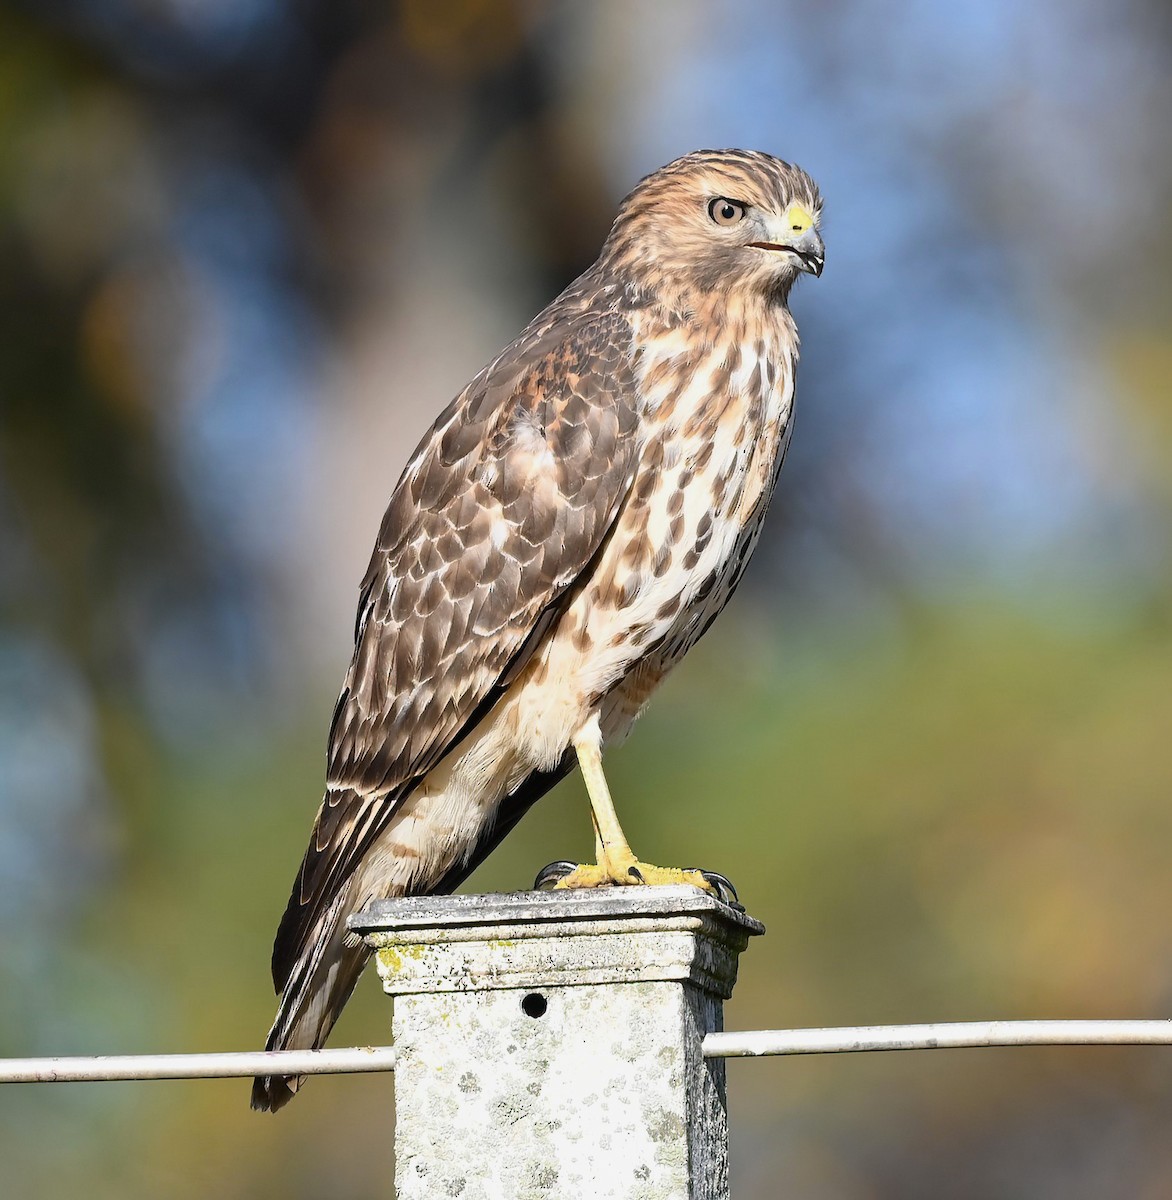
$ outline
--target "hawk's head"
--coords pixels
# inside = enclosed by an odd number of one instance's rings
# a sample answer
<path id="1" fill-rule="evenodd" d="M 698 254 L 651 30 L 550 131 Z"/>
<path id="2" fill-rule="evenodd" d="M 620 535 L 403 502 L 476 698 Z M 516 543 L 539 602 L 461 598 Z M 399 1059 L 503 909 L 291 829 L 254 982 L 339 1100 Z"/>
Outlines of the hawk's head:
<path id="1" fill-rule="evenodd" d="M 623 201 L 603 251 L 602 262 L 606 268 L 628 275 L 637 285 L 654 290 L 692 285 L 706 292 L 748 288 L 784 298 L 799 273 L 821 274 L 825 249 L 818 231 L 822 204 L 817 186 L 803 170 L 762 152 L 735 150 L 700 150 L 677 159 L 642 180 Z"/>

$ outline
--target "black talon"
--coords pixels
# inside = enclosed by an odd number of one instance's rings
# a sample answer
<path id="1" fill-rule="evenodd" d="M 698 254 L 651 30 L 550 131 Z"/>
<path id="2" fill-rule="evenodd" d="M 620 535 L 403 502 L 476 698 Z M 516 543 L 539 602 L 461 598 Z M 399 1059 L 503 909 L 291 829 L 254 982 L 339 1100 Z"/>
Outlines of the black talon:
<path id="1" fill-rule="evenodd" d="M 556 884 L 571 874 L 577 867 L 576 863 L 564 859 L 545 865 L 538 874 L 533 885 L 533 890 L 553 890 Z"/>
<path id="2" fill-rule="evenodd" d="M 696 870 L 715 890 L 717 898 L 730 907 L 741 912 L 746 912 L 745 907 L 739 901 L 738 894 L 734 886 L 728 878 L 717 872 L 693 868 L 687 870 Z"/>
<path id="3" fill-rule="evenodd" d="M 640 883 L 644 883 L 645 881 L 640 871 L 635 866 L 631 866 L 628 870 L 628 875 L 634 878 Z"/>

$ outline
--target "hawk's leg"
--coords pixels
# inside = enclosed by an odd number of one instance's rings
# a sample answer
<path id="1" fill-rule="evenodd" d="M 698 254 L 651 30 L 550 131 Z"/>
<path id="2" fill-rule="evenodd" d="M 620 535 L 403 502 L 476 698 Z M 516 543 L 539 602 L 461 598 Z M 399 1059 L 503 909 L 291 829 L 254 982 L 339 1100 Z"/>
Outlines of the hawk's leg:
<path id="1" fill-rule="evenodd" d="M 595 835 L 597 864 L 581 864 L 554 885 L 557 889 L 644 884 L 689 884 L 716 895 L 717 889 L 700 871 L 656 866 L 637 860 L 619 824 L 602 766 L 599 729 L 596 720 L 591 720 L 574 739 L 574 746 L 587 789 Z"/>

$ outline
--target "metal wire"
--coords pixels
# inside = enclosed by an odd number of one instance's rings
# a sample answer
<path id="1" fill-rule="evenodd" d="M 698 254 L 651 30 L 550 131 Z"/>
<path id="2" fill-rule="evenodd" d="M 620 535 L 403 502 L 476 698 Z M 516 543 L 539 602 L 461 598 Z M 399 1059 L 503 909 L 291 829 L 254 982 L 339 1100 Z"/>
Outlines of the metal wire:
<path id="1" fill-rule="evenodd" d="M 703 1056 L 710 1058 L 1004 1046 L 1147 1045 L 1172 1045 L 1172 1020 L 1055 1020 L 1051 1021 L 998 1021 L 727 1032 L 707 1034 L 702 1043 Z M 11 1059 L 0 1061 L 0 1083 L 106 1081 L 164 1079 L 228 1078 L 270 1074 L 299 1075 L 392 1071 L 395 1065 L 394 1047 L 367 1047 L 331 1050 Z"/>
<path id="2" fill-rule="evenodd" d="M 394 1068 L 395 1054 L 393 1047 L 367 1047 L 306 1051 L 292 1051 L 39 1058 L 0 1060 L 0 1083 L 37 1082 L 63 1082 L 246 1077 L 258 1075 L 300 1075 L 388 1071 Z"/>
<path id="3" fill-rule="evenodd" d="M 706 1058 L 746 1057 L 871 1051 L 1045 1045 L 1172 1045 L 1172 1020 L 1027 1020 L 820 1028 L 710 1033 L 703 1039 L 703 1053 Z"/>

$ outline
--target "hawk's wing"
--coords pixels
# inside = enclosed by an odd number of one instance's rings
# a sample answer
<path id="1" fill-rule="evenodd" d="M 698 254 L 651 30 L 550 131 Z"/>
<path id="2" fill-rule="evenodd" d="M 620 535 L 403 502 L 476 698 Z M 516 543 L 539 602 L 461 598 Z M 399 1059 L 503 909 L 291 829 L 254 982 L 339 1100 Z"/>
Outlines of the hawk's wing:
<path id="1" fill-rule="evenodd" d="M 274 981 L 280 991 L 318 918 L 413 784 L 442 758 L 487 710 L 536 647 L 567 589 L 592 562 L 632 484 L 637 452 L 634 380 L 628 358 L 630 328 L 619 315 L 586 312 L 536 323 L 476 378 L 442 415 L 407 467 L 393 495 L 362 587 L 354 654 L 330 731 L 327 791 L 273 951 Z"/>

